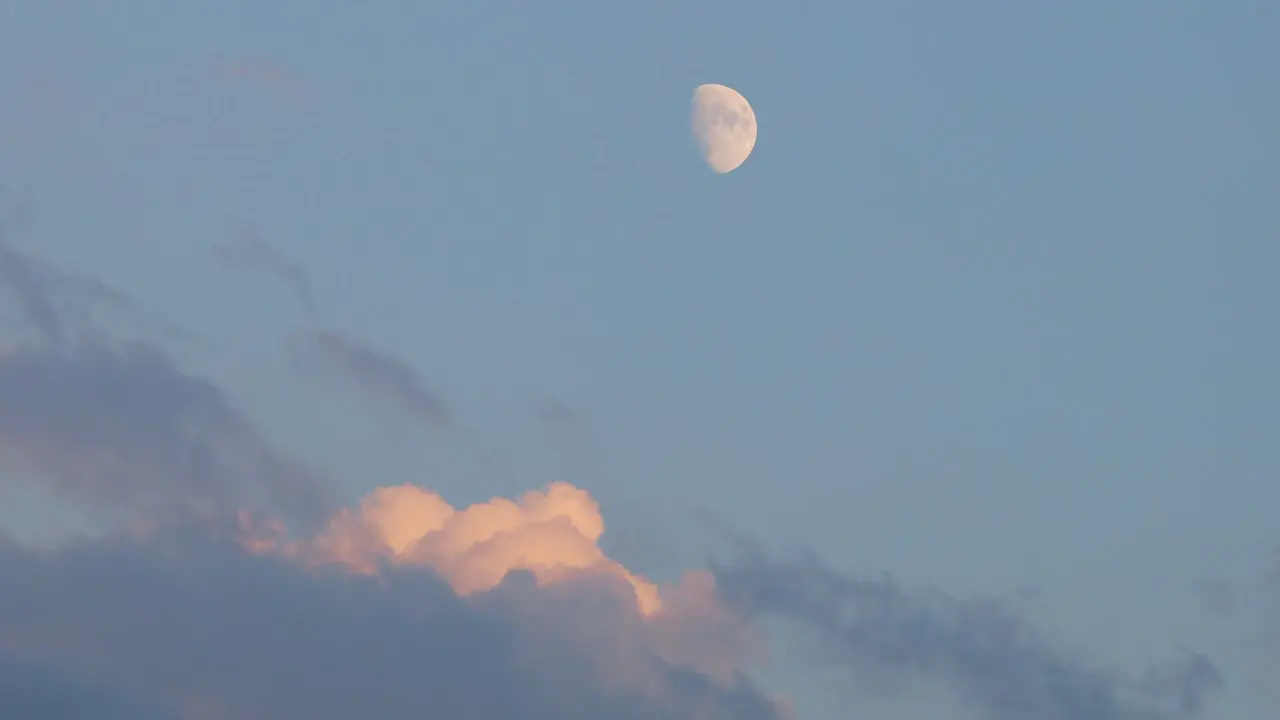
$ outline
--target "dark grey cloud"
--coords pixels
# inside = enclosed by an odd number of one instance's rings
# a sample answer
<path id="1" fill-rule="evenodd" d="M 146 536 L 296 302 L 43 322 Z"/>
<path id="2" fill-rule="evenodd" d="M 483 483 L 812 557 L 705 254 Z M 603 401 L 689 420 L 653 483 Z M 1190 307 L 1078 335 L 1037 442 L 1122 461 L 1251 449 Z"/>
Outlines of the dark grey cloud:
<path id="1" fill-rule="evenodd" d="M 942 682 L 989 720 L 1171 720 L 1194 717 L 1201 711 L 1206 697 L 1223 686 L 1223 678 L 1211 661 L 1192 652 L 1175 661 L 1150 667 L 1142 677 L 1130 678 L 1094 666 L 1044 640 L 1029 623 L 995 600 L 960 600 L 939 592 L 903 590 L 888 576 L 862 578 L 836 572 L 809 555 L 780 560 L 756 548 L 745 548 L 735 564 L 722 564 L 713 569 L 727 600 L 752 617 L 776 617 L 812 631 L 822 661 L 847 670 L 850 678 L 885 690 L 907 680 L 924 679 Z"/>
<path id="2" fill-rule="evenodd" d="M 40 683 L 12 689 L 32 708 L 61 696 L 89 697 L 90 688 L 110 688 L 117 702 L 138 702 L 157 719 L 165 714 L 204 720 L 376 719 L 545 720 L 612 718 L 628 720 L 781 720 L 771 702 L 745 677 L 723 684 L 699 673 L 643 654 L 614 663 L 616 634 L 579 631 L 627 610 L 608 592 L 579 586 L 572 597 L 542 591 L 524 576 L 515 576 L 487 595 L 462 600 L 427 571 L 390 571 L 378 578 L 304 570 L 285 561 L 246 554 L 214 526 L 166 529 L 152 536 L 117 536 L 41 552 L 0 541 L 0 652 L 12 668 L 39 668 Z M 80 716 L 64 714 L 26 714 L 30 720 Z"/>
<path id="3" fill-rule="evenodd" d="M 180 720 L 177 715 L 159 708 L 151 707 L 101 684 L 79 680 L 71 673 L 51 669 L 37 662 L 22 661 L 0 652 L 0 706 L 6 717 L 21 718 L 29 720 Z"/>
<path id="4" fill-rule="evenodd" d="M 241 232 L 241 243 L 214 246 L 214 254 L 226 267 L 237 270 L 255 269 L 274 277 L 286 285 L 310 315 L 315 315 L 316 308 L 310 275 L 302 265 L 286 256 L 282 251 L 267 242 L 255 231 Z"/>
<path id="5" fill-rule="evenodd" d="M 453 413 L 441 396 L 427 388 L 415 370 L 398 360 L 342 332 L 326 329 L 312 328 L 293 333 L 287 344 L 287 353 L 294 368 L 302 373 L 326 377 L 348 383 L 364 394 L 387 425 L 388 430 L 396 432 L 398 419 L 406 418 L 428 429 L 442 430 L 454 427 Z"/>
<path id="6" fill-rule="evenodd" d="M 24 480 L 43 483 L 65 497 L 91 507 L 166 515 L 176 512 L 227 513 L 255 500 L 299 518 L 315 518 L 328 510 L 322 487 L 308 471 L 278 454 L 214 383 L 178 369 L 161 349 L 143 342 L 112 344 L 82 343 L 67 347 L 27 346 L 0 351 L 0 461 L 13 470 L 0 476 L 0 482 Z"/>

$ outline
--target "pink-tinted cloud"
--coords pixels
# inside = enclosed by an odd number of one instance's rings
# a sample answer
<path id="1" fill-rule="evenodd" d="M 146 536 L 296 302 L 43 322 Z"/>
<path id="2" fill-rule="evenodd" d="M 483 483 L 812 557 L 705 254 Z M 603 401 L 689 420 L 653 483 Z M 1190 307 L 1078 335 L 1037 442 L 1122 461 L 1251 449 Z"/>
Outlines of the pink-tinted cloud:
<path id="1" fill-rule="evenodd" d="M 537 588 L 554 594 L 587 582 L 612 588 L 618 603 L 644 632 L 636 635 L 651 650 L 671 662 L 687 664 L 726 681 L 759 652 L 758 639 L 717 600 L 714 576 L 703 570 L 688 571 L 678 584 L 662 587 L 608 557 L 598 544 L 606 528 L 598 504 L 587 492 L 566 483 L 554 483 L 514 500 L 499 498 L 456 510 L 436 493 L 412 484 L 379 488 L 364 498 L 355 509 L 339 509 L 322 532 L 301 540 L 288 540 L 280 523 L 247 522 L 242 541 L 251 552 L 287 558 L 309 567 L 337 567 L 354 574 L 375 575 L 390 567 L 428 567 L 462 597 L 474 597 L 498 588 L 513 572 L 529 573 Z"/>

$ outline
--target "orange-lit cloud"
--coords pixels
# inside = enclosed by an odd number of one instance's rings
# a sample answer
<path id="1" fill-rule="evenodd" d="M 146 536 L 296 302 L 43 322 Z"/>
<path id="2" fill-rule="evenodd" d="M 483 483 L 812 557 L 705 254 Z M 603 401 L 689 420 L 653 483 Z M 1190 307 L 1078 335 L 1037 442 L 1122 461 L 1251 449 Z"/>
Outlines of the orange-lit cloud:
<path id="1" fill-rule="evenodd" d="M 678 584 L 662 587 L 607 556 L 598 544 L 606 528 L 599 506 L 587 491 L 560 481 L 513 500 L 499 497 L 458 510 L 432 491 L 410 484 L 378 488 L 363 498 L 356 507 L 338 510 L 319 534 L 298 541 L 286 538 L 281 523 L 243 518 L 242 546 L 258 554 L 282 556 L 311 567 L 338 566 L 354 574 L 375 575 L 385 566 L 425 567 L 435 572 L 461 596 L 470 598 L 498 587 L 514 571 L 529 572 L 539 588 L 572 587 L 578 581 L 612 581 L 645 624 L 646 646 L 670 661 L 693 666 L 725 680 L 758 653 L 758 644 L 743 624 L 717 602 L 714 577 L 706 571 L 687 571 Z"/>
<path id="2" fill-rule="evenodd" d="M 609 575 L 626 581 L 634 591 L 638 612 L 649 617 L 663 608 L 659 587 L 607 557 L 597 544 L 605 528 L 598 504 L 587 492 L 566 483 L 553 483 L 543 490 L 526 492 L 517 502 L 500 497 L 458 511 L 435 493 L 412 484 L 379 488 L 361 500 L 358 509 L 342 509 L 331 518 L 326 529 L 311 539 L 295 542 L 264 543 L 260 536 L 249 541 L 259 551 L 271 549 L 311 564 L 339 564 L 359 573 L 375 573 L 381 562 L 430 567 L 446 579 L 459 595 L 468 596 L 495 588 L 512 570 L 530 571 L 542 587 L 586 573 Z"/>

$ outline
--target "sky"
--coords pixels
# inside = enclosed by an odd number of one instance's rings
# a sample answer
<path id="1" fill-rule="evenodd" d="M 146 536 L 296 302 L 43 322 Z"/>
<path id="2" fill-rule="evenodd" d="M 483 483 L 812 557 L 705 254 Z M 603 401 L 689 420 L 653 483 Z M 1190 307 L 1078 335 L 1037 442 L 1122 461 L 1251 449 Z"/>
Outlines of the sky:
<path id="1" fill-rule="evenodd" d="M 977 720 L 1253 720 L 1280 703 L 1280 399 L 1278 334 L 1280 240 L 1280 5 L 1253 0 L 1020 4 L 990 0 L 889 3 L 413 3 L 0 1 L 0 588 L 0 702 L 26 717 L 317 718 L 970 718 Z M 729 175 L 710 172 L 691 134 L 690 97 L 703 82 L 733 86 L 752 103 L 760 131 L 752 156 Z"/>

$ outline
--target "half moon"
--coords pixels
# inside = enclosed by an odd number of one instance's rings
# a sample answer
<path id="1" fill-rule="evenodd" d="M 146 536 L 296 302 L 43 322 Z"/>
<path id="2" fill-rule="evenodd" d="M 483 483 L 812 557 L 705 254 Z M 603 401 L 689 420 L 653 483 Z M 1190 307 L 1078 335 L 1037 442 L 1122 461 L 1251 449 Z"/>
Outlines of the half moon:
<path id="1" fill-rule="evenodd" d="M 705 161 L 715 173 L 724 174 L 732 171 L 741 165 L 753 150 L 757 135 L 757 126 L 754 112 L 747 100 L 734 89 L 718 84 L 703 84 L 695 89 L 692 100 L 693 112 L 692 122 L 693 132 Z"/>

